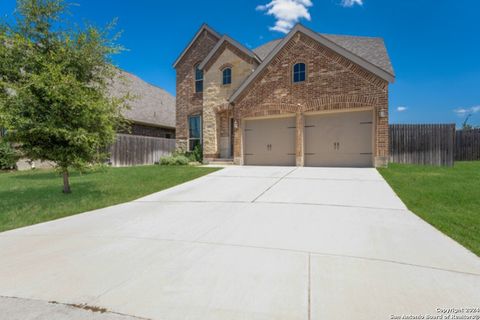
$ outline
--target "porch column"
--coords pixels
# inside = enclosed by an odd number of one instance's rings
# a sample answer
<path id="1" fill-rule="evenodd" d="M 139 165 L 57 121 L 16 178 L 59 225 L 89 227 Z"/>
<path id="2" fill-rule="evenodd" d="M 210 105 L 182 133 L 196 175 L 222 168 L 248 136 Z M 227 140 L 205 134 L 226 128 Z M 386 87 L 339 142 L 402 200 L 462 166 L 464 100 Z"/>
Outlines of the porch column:
<path id="1" fill-rule="evenodd" d="M 304 117 L 303 113 L 298 112 L 297 114 L 296 112 L 296 166 L 304 166 Z"/>
<path id="2" fill-rule="evenodd" d="M 203 154 L 206 161 L 213 159 L 218 158 L 218 144 L 217 139 L 219 131 L 218 126 L 219 118 L 213 107 L 208 106 L 204 106 L 203 115 Z"/>
<path id="3" fill-rule="evenodd" d="M 234 163 L 237 165 L 244 165 L 243 147 L 244 141 L 244 121 L 238 118 L 234 118 Z"/>

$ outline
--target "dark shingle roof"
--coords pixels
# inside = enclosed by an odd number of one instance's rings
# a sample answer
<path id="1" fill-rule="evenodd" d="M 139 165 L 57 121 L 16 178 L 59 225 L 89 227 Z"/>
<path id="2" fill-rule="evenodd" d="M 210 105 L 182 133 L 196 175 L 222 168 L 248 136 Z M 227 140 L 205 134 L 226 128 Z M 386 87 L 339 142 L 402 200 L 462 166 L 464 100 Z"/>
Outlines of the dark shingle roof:
<path id="1" fill-rule="evenodd" d="M 342 35 L 320 34 L 322 36 L 360 57 L 374 65 L 393 75 L 395 74 L 389 58 L 384 42 L 382 38 L 368 37 L 350 36 Z M 283 39 L 276 39 L 258 47 L 253 50 L 263 61 L 268 55 Z"/>
<path id="2" fill-rule="evenodd" d="M 144 81 L 138 77 L 130 73 L 121 70 L 119 74 L 114 80 L 111 86 L 110 92 L 112 96 L 121 97 L 130 92 L 134 99 L 128 102 L 130 109 L 124 111 L 124 117 L 131 121 L 165 127 L 175 127 L 175 97 L 170 94 L 163 89 L 150 84 Z"/>

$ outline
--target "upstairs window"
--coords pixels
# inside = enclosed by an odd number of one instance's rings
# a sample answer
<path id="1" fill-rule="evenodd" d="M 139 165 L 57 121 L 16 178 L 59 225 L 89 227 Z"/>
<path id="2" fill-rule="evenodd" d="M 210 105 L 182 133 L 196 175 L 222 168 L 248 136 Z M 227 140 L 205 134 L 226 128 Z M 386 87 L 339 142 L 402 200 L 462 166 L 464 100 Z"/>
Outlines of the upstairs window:
<path id="1" fill-rule="evenodd" d="M 196 93 L 200 93 L 203 92 L 203 71 L 199 69 L 198 65 L 196 65 L 195 70 L 195 91 Z"/>
<path id="2" fill-rule="evenodd" d="M 295 83 L 302 82 L 306 80 L 306 65 L 303 63 L 298 63 L 294 65 L 293 72 L 293 82 Z"/>
<path id="3" fill-rule="evenodd" d="M 231 68 L 224 68 L 222 74 L 222 81 L 223 85 L 226 85 L 231 84 L 232 71 Z"/>

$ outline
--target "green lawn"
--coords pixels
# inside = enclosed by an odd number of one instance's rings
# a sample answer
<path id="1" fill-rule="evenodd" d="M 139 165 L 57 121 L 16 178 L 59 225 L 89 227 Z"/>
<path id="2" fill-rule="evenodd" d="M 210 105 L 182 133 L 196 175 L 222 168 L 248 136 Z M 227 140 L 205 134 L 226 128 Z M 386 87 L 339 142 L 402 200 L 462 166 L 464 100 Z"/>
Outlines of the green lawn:
<path id="1" fill-rule="evenodd" d="M 122 168 L 104 168 L 82 174 L 73 173 L 71 177 L 72 194 L 66 195 L 62 194 L 62 178 L 53 170 L 42 170 L 23 172 L 0 173 L 0 232 L 3 231 L 55 219 L 132 200 L 176 185 L 199 177 L 217 170 L 212 168 L 185 166 L 160 166 L 156 165 Z"/>
<path id="2" fill-rule="evenodd" d="M 454 168 L 423 166 L 390 164 L 389 168 L 379 169 L 380 172 L 408 207 L 412 211 L 423 219 L 480 256 L 480 161 L 473 162 L 456 162 Z"/>

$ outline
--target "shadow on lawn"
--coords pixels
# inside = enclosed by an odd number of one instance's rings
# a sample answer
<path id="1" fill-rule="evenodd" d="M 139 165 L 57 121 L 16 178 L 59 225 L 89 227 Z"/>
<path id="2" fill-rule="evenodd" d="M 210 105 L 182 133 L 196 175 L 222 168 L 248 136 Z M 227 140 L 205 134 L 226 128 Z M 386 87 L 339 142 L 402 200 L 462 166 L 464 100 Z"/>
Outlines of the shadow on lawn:
<path id="1" fill-rule="evenodd" d="M 6 178 L 12 179 L 25 180 L 36 180 L 40 181 L 43 180 L 58 179 L 62 179 L 62 177 L 60 173 L 55 171 L 25 171 L 25 175 L 23 173 L 12 175 Z M 92 175 L 93 174 L 101 172 L 99 171 L 87 171 L 82 173 L 76 172 L 74 172 L 70 173 L 70 178 L 74 178 L 76 177 Z"/>
<path id="2" fill-rule="evenodd" d="M 9 205 L 18 206 L 18 204 L 23 202 L 26 206 L 30 202 L 34 202 L 38 205 L 50 205 L 49 201 L 66 201 L 92 198 L 106 192 L 98 187 L 98 184 L 91 181 L 77 181 L 71 183 L 72 193 L 66 194 L 62 193 L 63 185 L 60 178 L 57 184 L 39 185 L 37 184 L 28 186 L 28 188 L 13 188 L 9 190 L 0 190 L 0 196 L 1 202 L 0 209 L 4 204 L 7 208 Z"/>

